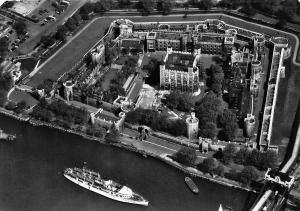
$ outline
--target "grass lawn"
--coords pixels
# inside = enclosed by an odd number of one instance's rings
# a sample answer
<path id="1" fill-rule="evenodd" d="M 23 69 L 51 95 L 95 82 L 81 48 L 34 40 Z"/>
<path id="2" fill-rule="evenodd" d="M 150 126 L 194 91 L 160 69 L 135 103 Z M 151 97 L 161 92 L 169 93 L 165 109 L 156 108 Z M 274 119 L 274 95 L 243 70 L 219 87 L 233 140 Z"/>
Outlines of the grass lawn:
<path id="1" fill-rule="evenodd" d="M 25 102 L 26 100 L 27 105 L 31 107 L 37 104 L 38 104 L 38 100 L 37 100 L 34 98 L 29 94 L 24 92 L 18 91 L 16 91 L 16 90 L 12 92 L 9 96 L 9 100 L 14 101 L 12 102 L 18 103 L 24 100 Z"/>
<path id="2" fill-rule="evenodd" d="M 290 60 L 288 60 L 286 66 L 286 73 L 285 78 L 280 80 L 278 92 L 278 96 L 276 104 L 273 128 L 273 133 L 271 139 L 272 144 L 279 145 L 280 155 L 284 156 L 286 149 L 288 143 L 286 139 L 290 137 L 292 127 L 294 120 L 300 95 L 300 82 L 299 84 L 300 76 L 300 67 L 296 67 L 291 64 Z"/>
<path id="3" fill-rule="evenodd" d="M 102 89 L 106 91 L 107 90 L 109 89 L 110 83 L 110 82 L 115 76 L 118 71 L 117 69 L 112 69 L 112 68 L 108 71 L 107 71 L 103 77 L 104 77 L 104 79 L 101 85 L 102 85 Z"/>

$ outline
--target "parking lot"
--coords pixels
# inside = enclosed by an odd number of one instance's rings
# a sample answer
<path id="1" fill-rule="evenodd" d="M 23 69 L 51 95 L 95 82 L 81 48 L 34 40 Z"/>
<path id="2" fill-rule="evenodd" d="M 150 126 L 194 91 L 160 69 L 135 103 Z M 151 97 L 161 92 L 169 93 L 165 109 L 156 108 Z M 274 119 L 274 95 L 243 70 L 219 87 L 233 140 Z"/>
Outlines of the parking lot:
<path id="1" fill-rule="evenodd" d="M 70 0 L 70 5 L 65 8 L 64 12 L 61 11 L 60 14 L 56 13 L 56 7 L 52 6 L 51 3 L 53 1 L 46 1 L 39 5 L 40 6 L 30 13 L 29 17 L 34 18 L 36 17 L 40 22 L 36 23 L 28 22 L 27 29 L 31 37 L 23 44 L 22 44 L 18 50 L 18 54 L 26 54 L 32 51 L 37 44 L 40 40 L 43 35 L 47 35 L 56 31 L 58 26 L 63 24 L 69 17 L 73 15 L 73 13 L 77 11 L 77 9 L 81 7 L 87 0 Z M 52 15 L 55 19 L 48 17 Z"/>

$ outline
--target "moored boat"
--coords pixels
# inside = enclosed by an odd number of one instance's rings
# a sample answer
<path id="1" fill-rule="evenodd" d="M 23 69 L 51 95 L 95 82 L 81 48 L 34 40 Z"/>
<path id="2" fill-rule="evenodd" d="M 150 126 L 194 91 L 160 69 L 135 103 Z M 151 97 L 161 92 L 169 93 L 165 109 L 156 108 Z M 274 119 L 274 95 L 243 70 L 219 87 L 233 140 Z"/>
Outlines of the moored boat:
<path id="1" fill-rule="evenodd" d="M 193 193 L 198 193 L 199 191 L 198 187 L 196 185 L 192 180 L 190 177 L 185 177 L 185 182 L 190 189 Z"/>
<path id="2" fill-rule="evenodd" d="M 128 187 L 120 184 L 112 180 L 107 180 L 102 178 L 99 173 L 93 171 L 86 168 L 67 168 L 64 173 L 64 176 L 71 181 L 79 185 L 84 188 L 99 194 L 109 198 L 115 200 L 122 202 L 141 205 L 148 206 L 149 202 L 139 194 L 134 191 Z"/>
<path id="3" fill-rule="evenodd" d="M 4 131 L 0 129 L 0 140 L 3 140 L 12 141 L 16 139 L 16 135 L 10 134 L 6 134 L 8 133 L 2 132 Z"/>

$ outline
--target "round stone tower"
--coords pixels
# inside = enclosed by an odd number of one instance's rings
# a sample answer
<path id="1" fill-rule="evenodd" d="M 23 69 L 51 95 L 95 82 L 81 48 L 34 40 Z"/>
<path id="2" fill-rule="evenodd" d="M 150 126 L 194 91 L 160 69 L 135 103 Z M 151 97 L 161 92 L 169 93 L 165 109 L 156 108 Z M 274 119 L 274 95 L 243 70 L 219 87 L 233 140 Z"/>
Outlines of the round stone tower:
<path id="1" fill-rule="evenodd" d="M 187 137 L 191 140 L 197 139 L 199 127 L 199 122 L 198 118 L 195 117 L 195 113 L 193 112 L 192 111 L 190 118 L 189 116 L 186 120 L 187 130 Z"/>

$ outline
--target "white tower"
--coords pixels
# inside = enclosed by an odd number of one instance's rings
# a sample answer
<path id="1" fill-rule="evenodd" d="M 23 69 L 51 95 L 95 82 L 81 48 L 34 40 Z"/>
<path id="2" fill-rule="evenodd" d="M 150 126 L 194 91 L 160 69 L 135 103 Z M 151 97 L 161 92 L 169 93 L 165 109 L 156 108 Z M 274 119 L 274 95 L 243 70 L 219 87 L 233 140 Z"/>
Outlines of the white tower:
<path id="1" fill-rule="evenodd" d="M 195 113 L 193 112 L 192 111 L 190 118 L 189 116 L 186 120 L 187 130 L 187 138 L 188 136 L 189 140 L 192 140 L 197 139 L 199 127 L 199 122 L 198 118 L 195 117 Z"/>

